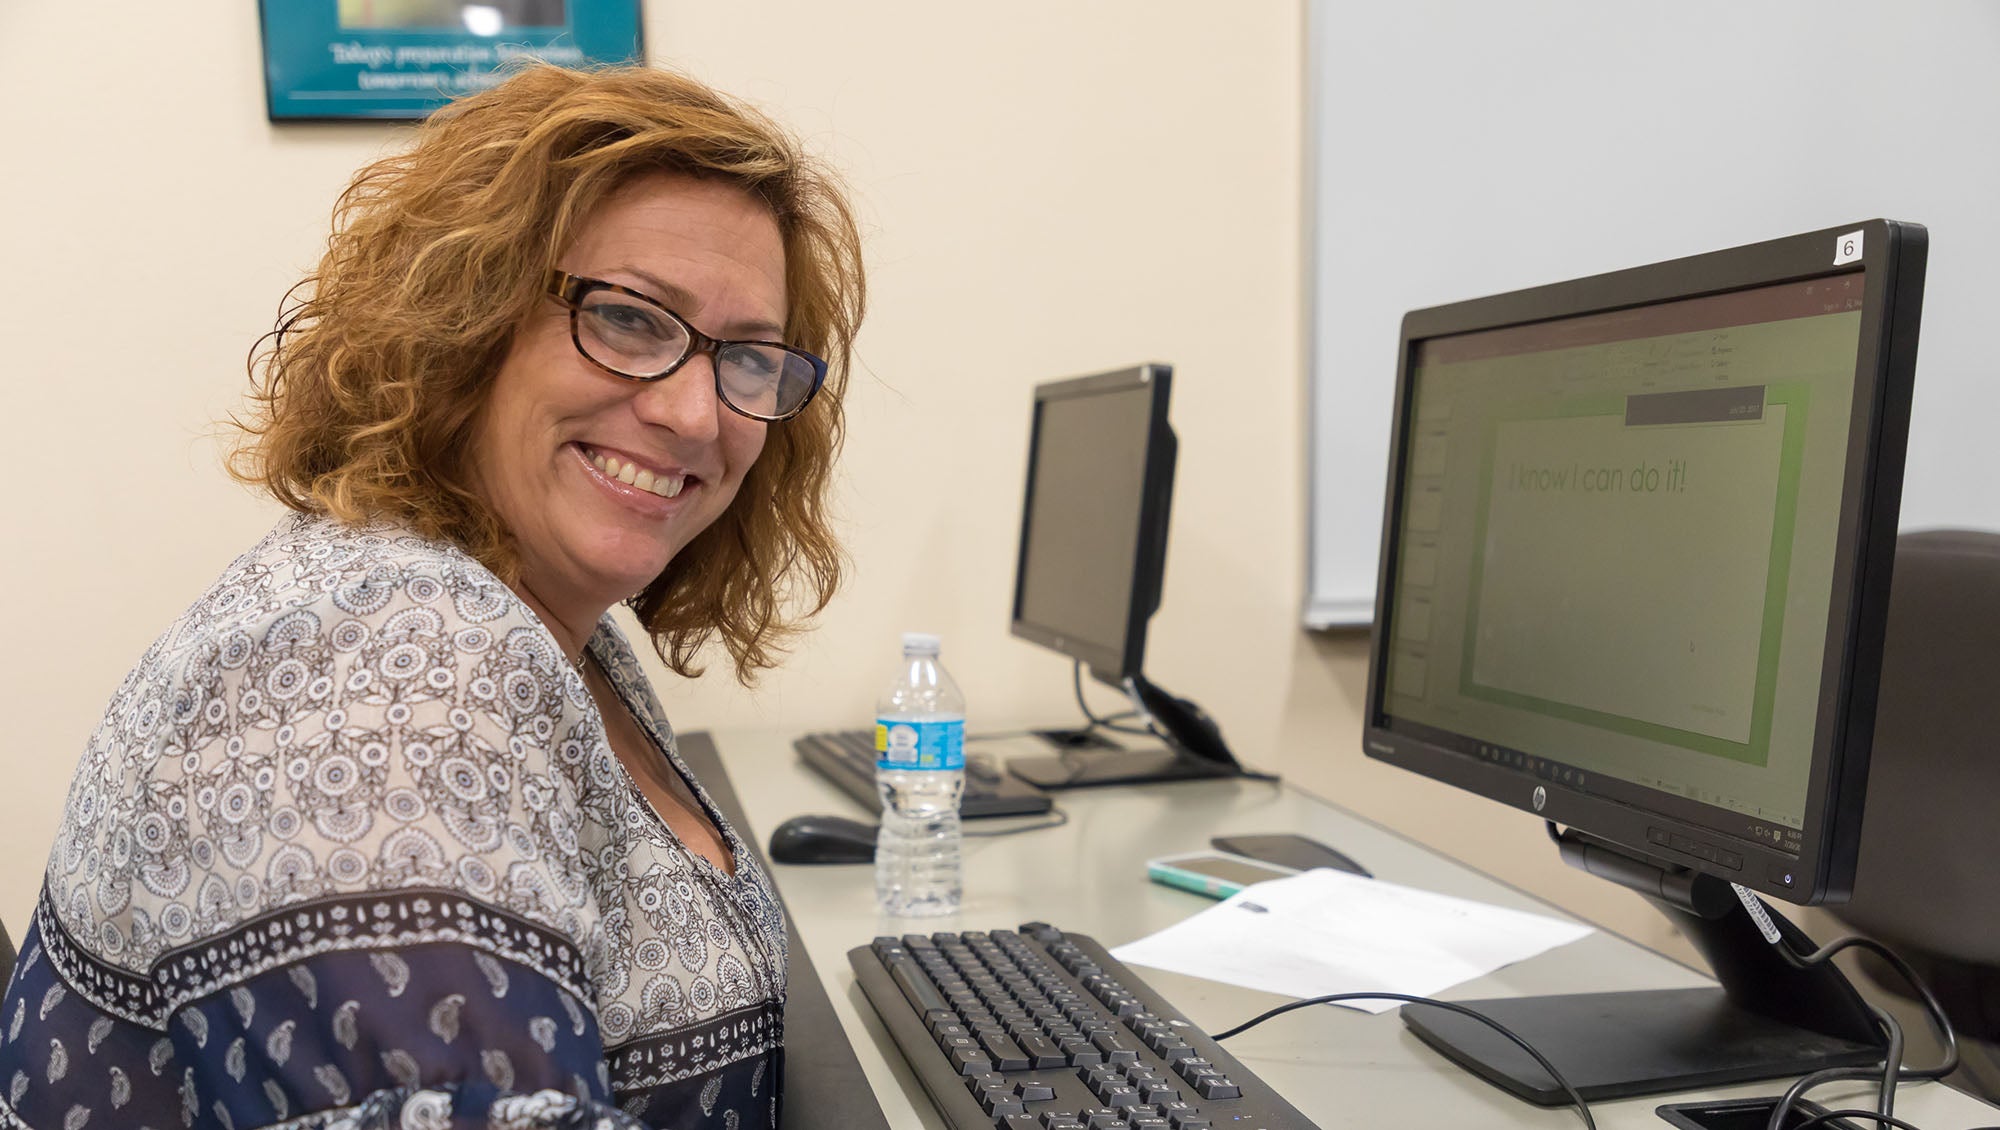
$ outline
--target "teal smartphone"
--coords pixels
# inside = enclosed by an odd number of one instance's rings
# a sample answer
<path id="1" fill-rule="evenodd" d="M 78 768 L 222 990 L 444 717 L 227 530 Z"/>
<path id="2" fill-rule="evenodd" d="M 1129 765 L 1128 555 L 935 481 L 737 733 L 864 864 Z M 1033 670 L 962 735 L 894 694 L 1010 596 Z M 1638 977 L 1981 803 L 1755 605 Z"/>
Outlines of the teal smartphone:
<path id="1" fill-rule="evenodd" d="M 1147 875 L 1154 881 L 1215 899 L 1225 899 L 1255 883 L 1297 874 L 1297 870 L 1225 852 L 1205 851 L 1162 857 L 1147 861 Z"/>

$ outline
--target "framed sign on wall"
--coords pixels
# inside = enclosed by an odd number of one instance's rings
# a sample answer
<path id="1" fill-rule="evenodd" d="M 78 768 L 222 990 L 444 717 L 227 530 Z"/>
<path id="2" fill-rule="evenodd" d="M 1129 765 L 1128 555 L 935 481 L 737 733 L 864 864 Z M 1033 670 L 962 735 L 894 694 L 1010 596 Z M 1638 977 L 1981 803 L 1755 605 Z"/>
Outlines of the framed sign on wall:
<path id="1" fill-rule="evenodd" d="M 509 63 L 527 57 L 570 66 L 641 61 L 643 54 L 639 0 L 260 0 L 269 117 L 274 121 L 421 118 L 453 98 L 497 83 Z"/>

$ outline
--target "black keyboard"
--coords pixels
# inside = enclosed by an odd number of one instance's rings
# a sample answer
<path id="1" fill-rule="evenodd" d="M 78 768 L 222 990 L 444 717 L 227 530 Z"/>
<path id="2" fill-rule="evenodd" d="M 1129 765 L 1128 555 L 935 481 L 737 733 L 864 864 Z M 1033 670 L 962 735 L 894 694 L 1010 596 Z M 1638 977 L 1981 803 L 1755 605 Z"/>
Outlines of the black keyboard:
<path id="1" fill-rule="evenodd" d="M 802 760 L 869 810 L 878 812 L 881 804 L 875 780 L 876 756 L 873 731 L 856 730 L 809 733 L 795 740 L 794 745 Z M 968 754 L 960 816 L 971 818 L 1046 814 L 1052 807 L 1049 797 L 1037 787 L 1007 775 L 992 757 L 982 754 Z"/>
<path id="2" fill-rule="evenodd" d="M 954 1130 L 1220 1130 L 1238 1127 L 1290 1130 L 1315 1126 L 1089 937 L 1066 934 L 1041 922 L 1013 930 L 882 937 L 847 954 L 858 982 L 936 1106 Z"/>

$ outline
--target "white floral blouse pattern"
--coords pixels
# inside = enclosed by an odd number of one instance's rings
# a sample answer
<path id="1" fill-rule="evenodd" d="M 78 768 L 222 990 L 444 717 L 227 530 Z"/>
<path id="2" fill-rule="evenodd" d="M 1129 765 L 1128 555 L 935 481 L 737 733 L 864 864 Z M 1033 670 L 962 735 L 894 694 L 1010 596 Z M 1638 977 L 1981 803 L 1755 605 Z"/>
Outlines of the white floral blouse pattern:
<path id="1" fill-rule="evenodd" d="M 291 517 L 243 556 L 153 645 L 118 690 L 77 769 L 37 910 L 0 1015 L 0 1127 L 500 1127 L 775 1126 L 781 1073 L 785 946 L 783 915 L 766 875 L 684 766 L 629 645 L 607 616 L 589 646 L 631 712 L 716 821 L 735 858 L 733 876 L 683 848 L 642 797 L 606 742 L 603 721 L 580 676 L 533 613 L 491 573 L 458 551 L 389 526 L 354 530 L 326 520 Z"/>

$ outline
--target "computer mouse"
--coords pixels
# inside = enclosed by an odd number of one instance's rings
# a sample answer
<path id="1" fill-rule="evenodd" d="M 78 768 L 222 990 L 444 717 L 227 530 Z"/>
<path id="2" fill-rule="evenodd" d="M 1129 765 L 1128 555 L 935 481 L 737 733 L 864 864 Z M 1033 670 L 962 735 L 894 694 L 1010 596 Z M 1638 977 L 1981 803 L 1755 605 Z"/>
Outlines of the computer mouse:
<path id="1" fill-rule="evenodd" d="M 772 833 L 769 844 L 769 856 L 776 862 L 802 864 L 842 863 L 864 863 L 873 861 L 877 831 L 876 825 L 832 815 L 801 815 L 784 821 Z"/>

